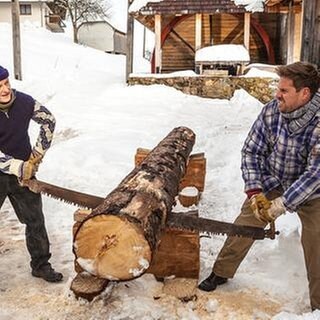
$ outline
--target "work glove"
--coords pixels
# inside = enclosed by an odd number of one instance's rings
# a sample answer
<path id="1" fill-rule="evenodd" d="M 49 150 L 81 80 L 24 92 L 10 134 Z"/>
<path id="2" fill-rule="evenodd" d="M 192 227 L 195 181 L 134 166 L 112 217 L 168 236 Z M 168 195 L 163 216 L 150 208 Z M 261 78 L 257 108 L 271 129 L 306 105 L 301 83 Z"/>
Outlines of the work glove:
<path id="1" fill-rule="evenodd" d="M 38 166 L 39 168 L 39 164 L 42 162 L 43 156 L 43 154 L 42 154 L 36 150 L 34 149 L 33 149 L 28 160 L 29 162 L 30 160 L 33 164 Z"/>
<path id="2" fill-rule="evenodd" d="M 283 203 L 282 197 L 279 197 L 271 201 L 266 198 L 264 194 L 261 191 L 260 193 L 253 195 L 250 199 L 250 206 L 253 212 L 255 217 L 260 221 L 267 223 L 271 223 L 272 222 L 278 217 L 282 214 L 286 212 L 286 209 Z"/>
<path id="3" fill-rule="evenodd" d="M 23 162 L 22 166 L 20 170 L 21 170 L 21 176 L 18 178 L 23 181 L 24 180 L 28 180 L 35 176 L 35 172 L 36 173 L 38 169 L 38 165 L 35 164 L 30 160 Z"/>
<path id="4" fill-rule="evenodd" d="M 19 181 L 28 180 L 35 176 L 36 171 L 37 173 L 38 165 L 35 165 L 31 160 L 24 161 L 16 159 L 12 159 L 9 170 L 9 172 L 17 176 Z"/>
<path id="5" fill-rule="evenodd" d="M 271 206 L 268 210 L 268 215 L 272 221 L 274 220 L 286 212 L 286 207 L 284 206 L 283 199 L 282 197 L 278 197 L 271 201 Z"/>

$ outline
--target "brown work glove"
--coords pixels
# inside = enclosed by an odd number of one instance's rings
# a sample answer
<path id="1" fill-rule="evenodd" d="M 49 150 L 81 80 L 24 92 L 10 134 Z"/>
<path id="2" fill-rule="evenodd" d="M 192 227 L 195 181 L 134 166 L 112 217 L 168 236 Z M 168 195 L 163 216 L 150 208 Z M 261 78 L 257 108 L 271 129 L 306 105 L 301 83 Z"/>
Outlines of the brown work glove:
<path id="1" fill-rule="evenodd" d="M 33 149 L 28 160 L 29 162 L 30 160 L 33 164 L 38 166 L 39 168 L 39 164 L 42 162 L 43 156 L 43 155 L 34 149 Z"/>
<path id="2" fill-rule="evenodd" d="M 250 206 L 253 212 L 255 217 L 260 221 L 267 223 L 271 223 L 272 222 L 278 217 L 282 214 L 286 212 L 286 209 L 283 203 L 282 197 L 279 197 L 271 201 L 266 198 L 264 194 L 261 191 L 260 193 L 253 195 L 250 199 Z"/>

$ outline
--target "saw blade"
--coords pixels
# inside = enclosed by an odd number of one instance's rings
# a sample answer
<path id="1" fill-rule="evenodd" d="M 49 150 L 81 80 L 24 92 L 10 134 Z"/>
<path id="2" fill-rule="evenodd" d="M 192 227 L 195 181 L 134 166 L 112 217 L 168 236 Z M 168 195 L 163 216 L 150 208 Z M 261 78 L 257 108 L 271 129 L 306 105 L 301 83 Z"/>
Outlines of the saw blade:
<path id="1" fill-rule="evenodd" d="M 208 219 L 199 217 L 191 216 L 190 214 L 186 213 L 171 212 L 168 216 L 166 225 L 171 228 L 174 228 L 182 230 L 188 230 L 192 232 L 205 232 L 211 234 L 216 234 L 232 236 L 237 236 L 249 238 L 256 240 L 260 240 L 264 239 L 269 236 L 268 230 L 264 230 L 263 228 L 248 226 L 240 225 Z"/>
<path id="2" fill-rule="evenodd" d="M 255 240 L 274 237 L 274 232 L 257 227 L 238 225 L 194 216 L 190 215 L 194 212 L 190 211 L 186 213 L 169 212 L 167 219 L 166 226 L 181 230 L 188 230 L 192 232 L 203 232 L 211 234 L 217 234 L 233 236 L 239 236 L 253 239 Z M 103 202 L 104 198 L 91 195 L 64 188 L 34 179 L 31 180 L 23 181 L 23 185 L 29 188 L 32 192 L 45 194 L 56 199 L 61 200 L 67 203 L 90 209 L 94 209 Z"/>
<path id="3" fill-rule="evenodd" d="M 32 180 L 27 180 L 23 181 L 23 186 L 27 187 L 32 191 L 36 193 L 41 193 L 53 198 L 66 202 L 66 203 L 90 209 L 94 209 L 103 202 L 104 198 L 95 196 L 88 194 L 79 192 L 64 188 L 34 179 L 30 179 Z"/>

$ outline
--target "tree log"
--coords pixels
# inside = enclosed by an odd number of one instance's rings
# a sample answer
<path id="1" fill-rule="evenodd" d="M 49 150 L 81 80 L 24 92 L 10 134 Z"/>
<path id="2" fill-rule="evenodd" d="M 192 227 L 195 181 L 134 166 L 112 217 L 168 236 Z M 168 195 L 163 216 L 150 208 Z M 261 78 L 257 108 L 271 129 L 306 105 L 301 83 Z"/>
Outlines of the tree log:
<path id="1" fill-rule="evenodd" d="M 71 283 L 70 289 L 73 291 L 76 297 L 77 298 L 81 297 L 89 301 L 91 301 L 98 295 L 104 291 L 104 290 L 107 286 L 109 282 L 109 280 L 105 279 L 101 279 L 84 272 L 81 272 L 75 277 Z"/>
<path id="2" fill-rule="evenodd" d="M 130 280 L 143 274 L 148 268 L 151 262 L 154 251 L 157 247 L 161 234 L 164 229 L 167 216 L 171 209 L 179 190 L 179 182 L 185 172 L 188 159 L 195 141 L 195 134 L 187 127 L 178 127 L 171 131 L 149 154 L 144 161 L 131 172 L 105 199 L 80 225 L 74 236 L 74 251 L 76 260 L 83 269 L 95 276 L 111 280 Z"/>

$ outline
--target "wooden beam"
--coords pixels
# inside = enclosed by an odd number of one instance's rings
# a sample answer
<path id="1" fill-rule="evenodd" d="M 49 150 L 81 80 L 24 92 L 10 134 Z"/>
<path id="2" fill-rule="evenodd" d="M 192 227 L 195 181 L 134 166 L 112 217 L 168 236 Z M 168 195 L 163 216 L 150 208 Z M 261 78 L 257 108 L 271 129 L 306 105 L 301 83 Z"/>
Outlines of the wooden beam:
<path id="1" fill-rule="evenodd" d="M 127 17 L 127 27 L 126 46 L 126 82 L 128 82 L 129 76 L 133 71 L 133 35 L 134 21 L 133 17 L 129 14 L 129 8 L 132 2 L 132 0 L 128 0 Z"/>
<path id="2" fill-rule="evenodd" d="M 21 61 L 21 50 L 20 29 L 20 25 L 19 4 L 19 0 L 12 0 L 11 8 L 12 20 L 12 31 L 13 47 L 13 51 L 14 73 L 14 78 L 17 80 L 22 80 Z"/>
<path id="3" fill-rule="evenodd" d="M 287 56 L 286 63 L 289 64 L 294 62 L 293 59 L 294 38 L 295 29 L 294 20 L 294 14 L 292 11 L 291 6 L 289 6 L 288 16 L 287 21 Z"/>
<path id="4" fill-rule="evenodd" d="M 296 10 L 294 4 L 290 3 L 288 7 L 288 17 L 287 22 L 288 20 L 287 29 L 287 64 L 292 63 L 300 60 L 301 47 L 302 27 L 302 20 L 301 22 L 302 17 L 301 10 Z"/>
<path id="5" fill-rule="evenodd" d="M 161 15 L 155 15 L 155 73 L 161 73 Z"/>
<path id="6" fill-rule="evenodd" d="M 302 41 L 301 60 L 316 64 L 320 67 L 319 55 L 320 57 L 320 4 L 318 0 L 309 0 L 303 2 L 303 22 Z"/>
<path id="7" fill-rule="evenodd" d="M 247 49 L 249 52 L 250 48 L 250 22 L 251 14 L 248 12 L 247 11 L 244 15 L 244 45 Z"/>
<path id="8" fill-rule="evenodd" d="M 202 47 L 202 14 L 196 14 L 195 17 L 195 51 L 196 51 Z"/>
<path id="9" fill-rule="evenodd" d="M 294 12 L 294 21 L 295 29 L 294 38 L 293 57 L 293 61 L 299 61 L 300 59 L 301 52 L 302 34 L 302 13 L 301 11 L 299 12 Z"/>

